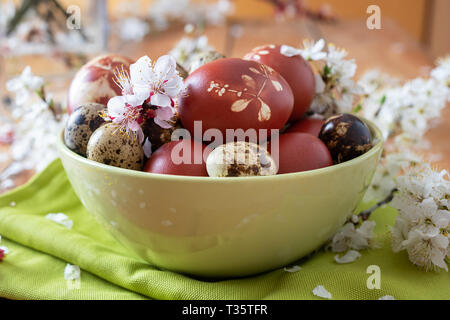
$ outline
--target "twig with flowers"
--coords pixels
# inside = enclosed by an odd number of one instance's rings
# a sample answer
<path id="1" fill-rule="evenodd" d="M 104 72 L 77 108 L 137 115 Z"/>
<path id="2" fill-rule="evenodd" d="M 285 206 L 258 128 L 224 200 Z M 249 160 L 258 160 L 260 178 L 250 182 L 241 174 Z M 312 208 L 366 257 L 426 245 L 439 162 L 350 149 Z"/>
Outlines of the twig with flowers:
<path id="1" fill-rule="evenodd" d="M 444 170 L 440 172 L 434 170 L 413 150 L 427 145 L 423 135 L 431 128 L 432 120 L 439 118 L 442 110 L 450 99 L 450 57 L 438 60 L 438 64 L 428 78 L 419 78 L 403 83 L 377 71 L 372 71 L 363 76 L 358 83 L 353 80 L 356 69 L 355 61 L 346 59 L 347 52 L 330 44 L 324 53 L 325 42 L 320 40 L 316 42 L 305 41 L 302 49 L 283 45 L 280 53 L 290 56 L 300 55 L 311 63 L 316 70 L 316 95 L 310 110 L 310 115 L 323 118 L 342 112 L 355 112 L 374 122 L 382 131 L 384 138 L 392 138 L 393 144 L 388 146 L 365 197 L 365 201 L 374 200 L 379 201 L 375 206 L 352 217 L 336 234 L 331 241 L 330 246 L 333 252 L 349 252 L 373 247 L 373 228 L 376 222 L 367 220 L 374 210 L 389 203 L 398 210 L 396 224 L 391 228 L 392 236 L 392 245 L 395 252 L 406 250 L 412 263 L 427 270 L 443 269 L 447 271 L 450 255 L 449 237 L 450 233 L 450 175 Z M 351 259 L 358 259 L 358 254 L 352 254 Z M 357 105 L 353 102 L 355 96 L 359 98 Z"/>
<path id="2" fill-rule="evenodd" d="M 116 82 L 121 89 L 123 96 L 117 96 L 110 99 L 107 106 L 107 110 L 103 116 L 107 120 L 112 122 L 122 134 L 131 135 L 137 138 L 140 143 L 144 143 L 144 133 L 142 126 L 146 120 L 151 119 L 162 128 L 167 129 L 171 128 L 174 124 L 173 120 L 176 113 L 176 106 L 177 100 L 184 87 L 183 79 L 178 75 L 175 59 L 169 55 L 164 55 L 154 62 L 147 56 L 142 57 L 130 66 L 130 70 L 129 75 L 126 70 L 119 70 L 116 74 Z M 144 145 L 144 150 L 148 158 L 150 156 L 151 148 L 150 141 L 147 139 Z"/>
<path id="3" fill-rule="evenodd" d="M 7 144 L 11 144 L 10 152 L 12 160 L 11 164 L 0 174 L 0 190 L 9 189 L 14 187 L 13 177 L 24 171 L 33 169 L 38 172 L 45 168 L 49 162 L 55 159 L 58 155 L 56 149 L 56 140 L 65 120 L 65 114 L 61 106 L 54 101 L 51 95 L 46 92 L 44 79 L 33 74 L 30 67 L 26 67 L 23 71 L 21 75 L 8 81 L 6 85 L 7 90 L 8 90 L 16 95 L 11 104 L 11 117 L 13 122 L 7 118 L 1 119 L 2 124 L 0 127 L 0 143 Z"/>

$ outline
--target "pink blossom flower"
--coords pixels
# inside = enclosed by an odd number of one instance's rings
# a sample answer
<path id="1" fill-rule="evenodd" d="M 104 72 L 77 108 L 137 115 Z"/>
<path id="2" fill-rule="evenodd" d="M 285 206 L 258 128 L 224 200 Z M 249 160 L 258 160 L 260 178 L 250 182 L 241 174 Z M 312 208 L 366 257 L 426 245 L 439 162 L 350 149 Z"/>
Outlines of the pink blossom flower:
<path id="1" fill-rule="evenodd" d="M 107 106 L 107 117 L 111 120 L 113 124 L 117 125 L 120 131 L 127 134 L 134 134 L 139 140 L 141 144 L 144 140 L 144 134 L 141 125 L 143 123 L 144 119 L 141 112 L 144 100 L 135 95 L 126 95 L 124 96 L 117 96 L 110 99 Z"/>

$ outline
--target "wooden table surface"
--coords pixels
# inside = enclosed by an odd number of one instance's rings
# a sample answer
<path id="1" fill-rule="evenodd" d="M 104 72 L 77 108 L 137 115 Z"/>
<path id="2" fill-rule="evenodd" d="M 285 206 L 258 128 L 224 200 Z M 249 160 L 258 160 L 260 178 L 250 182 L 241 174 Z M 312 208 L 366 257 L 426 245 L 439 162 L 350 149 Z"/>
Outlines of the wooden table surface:
<path id="1" fill-rule="evenodd" d="M 365 25 L 365 21 L 342 21 L 335 24 L 317 22 L 306 19 L 281 22 L 269 21 L 248 21 L 244 23 L 237 21 L 231 22 L 226 26 L 209 28 L 206 32 L 211 44 L 219 51 L 224 52 L 229 56 L 240 57 L 256 46 L 269 43 L 280 43 L 298 46 L 304 38 L 318 39 L 322 38 L 339 46 L 346 48 L 351 58 L 355 58 L 358 65 L 357 77 L 371 68 L 376 68 L 398 78 L 405 79 L 410 79 L 418 76 L 427 75 L 433 66 L 433 62 L 426 50 L 394 24 L 388 21 L 383 21 L 383 30 L 368 30 Z M 35 74 L 47 76 L 57 80 L 61 74 L 63 80 L 54 81 L 56 88 L 54 94 L 56 98 L 65 99 L 65 91 L 74 72 L 66 69 L 63 63 L 51 58 L 36 57 L 30 56 L 12 60 L 2 60 L 7 62 L 3 69 L 8 75 L 18 74 L 26 65 L 30 65 Z M 139 43 L 124 44 L 117 41 L 111 43 L 111 52 L 117 52 L 135 58 L 145 55 L 155 58 L 167 52 L 182 37 L 183 33 L 181 27 L 167 32 L 151 36 Z M 425 151 L 425 155 L 434 154 L 440 155 L 440 159 L 435 158 L 435 165 L 440 168 L 450 170 L 450 109 L 447 105 L 437 126 L 430 130 L 426 137 L 431 143 L 431 149 Z M 22 184 L 32 176 L 33 172 L 25 172 L 15 178 L 16 185 Z M 231 36 L 231 30 L 237 30 L 242 34 L 237 38 Z M 8 164 L 0 164 L 0 173 L 3 168 Z M 7 150 L 5 146 L 0 147 L 0 152 Z M 2 77 L 4 83 L 5 73 Z"/>

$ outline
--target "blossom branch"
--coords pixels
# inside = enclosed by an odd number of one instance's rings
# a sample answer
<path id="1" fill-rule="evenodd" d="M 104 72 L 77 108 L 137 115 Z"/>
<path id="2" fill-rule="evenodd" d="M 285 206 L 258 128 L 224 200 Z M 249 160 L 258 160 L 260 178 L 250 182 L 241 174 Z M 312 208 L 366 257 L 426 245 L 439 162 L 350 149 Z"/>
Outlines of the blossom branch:
<path id="1" fill-rule="evenodd" d="M 390 203 L 392 201 L 395 194 L 398 190 L 397 188 L 393 188 L 387 197 L 369 209 L 365 210 L 358 214 L 358 218 L 359 217 L 364 221 L 368 220 L 370 216 L 374 211 L 382 206 L 383 206 Z"/>

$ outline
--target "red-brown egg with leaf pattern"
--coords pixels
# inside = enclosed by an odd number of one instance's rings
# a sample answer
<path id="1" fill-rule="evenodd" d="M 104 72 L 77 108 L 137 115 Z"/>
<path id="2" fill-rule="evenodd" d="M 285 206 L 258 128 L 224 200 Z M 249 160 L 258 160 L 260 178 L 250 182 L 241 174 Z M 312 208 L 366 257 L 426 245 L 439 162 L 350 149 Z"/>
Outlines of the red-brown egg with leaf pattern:
<path id="1" fill-rule="evenodd" d="M 194 134 L 194 121 L 201 121 L 203 134 L 207 129 L 219 129 L 225 138 L 227 129 L 253 129 L 257 130 L 266 129 L 270 135 L 270 129 L 281 129 L 287 122 L 292 111 L 294 99 L 290 87 L 280 74 L 271 68 L 257 62 L 234 58 L 226 58 L 207 63 L 195 71 L 185 80 L 186 92 L 180 100 L 179 107 L 179 114 L 183 126 Z"/>
<path id="2" fill-rule="evenodd" d="M 114 71 L 123 67 L 126 72 L 133 61 L 129 58 L 114 54 L 109 54 L 96 57 L 84 65 L 77 73 L 73 79 L 68 92 L 67 105 L 68 113 L 70 114 L 79 106 L 86 103 L 94 102 L 106 105 L 110 98 L 121 94 L 121 89 L 114 81 L 115 76 Z"/>
<path id="3" fill-rule="evenodd" d="M 286 56 L 281 53 L 281 46 L 272 44 L 270 45 L 266 45 L 255 48 L 249 53 L 244 56 L 244 59 L 253 60 L 268 65 L 281 74 L 290 86 L 294 96 L 294 108 L 289 121 L 295 121 L 301 118 L 309 108 L 313 100 L 315 93 L 315 81 L 314 74 L 311 67 L 308 62 L 304 60 L 301 56 L 296 56 L 290 57 Z"/>

